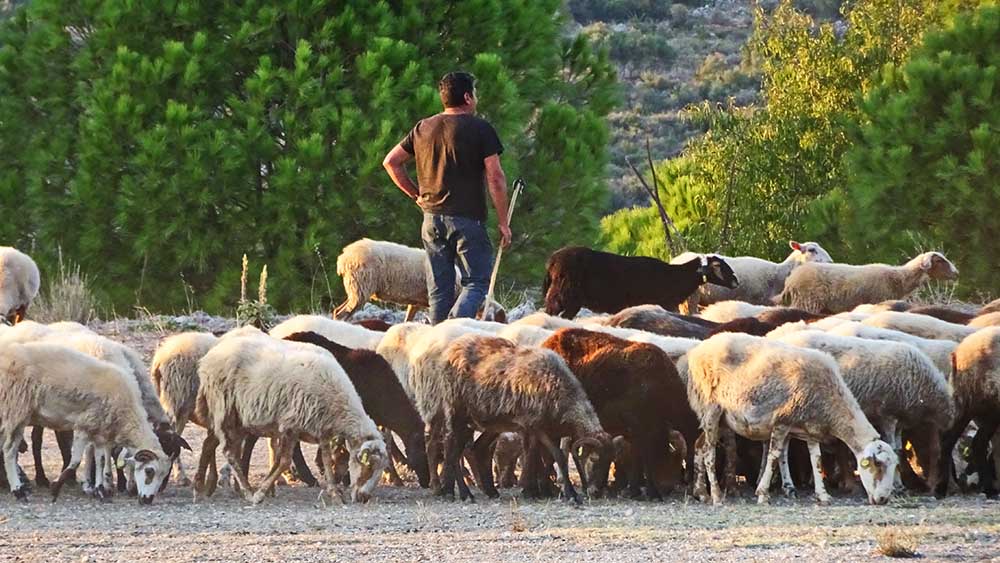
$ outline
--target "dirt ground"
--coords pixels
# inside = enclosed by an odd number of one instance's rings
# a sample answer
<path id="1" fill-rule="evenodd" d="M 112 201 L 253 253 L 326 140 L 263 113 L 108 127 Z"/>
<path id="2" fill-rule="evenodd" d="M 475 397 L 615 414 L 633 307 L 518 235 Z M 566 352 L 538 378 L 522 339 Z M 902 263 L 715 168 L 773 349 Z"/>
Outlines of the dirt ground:
<path id="1" fill-rule="evenodd" d="M 45 490 L 36 490 L 27 503 L 15 503 L 8 491 L 0 491 L 0 561 L 320 561 L 563 561 L 764 560 L 851 561 L 888 558 L 875 555 L 877 537 L 887 529 L 900 529 L 916 542 L 919 555 L 929 561 L 1000 560 L 1000 503 L 977 496 L 951 497 L 941 502 L 929 497 L 899 497 L 884 507 L 868 507 L 861 497 L 834 500 L 832 506 L 816 507 L 809 492 L 802 492 L 798 500 L 775 499 L 770 506 L 758 506 L 750 498 L 729 498 L 723 507 L 706 506 L 677 493 L 661 504 L 617 499 L 586 501 L 580 509 L 556 500 L 517 502 L 514 491 L 503 491 L 500 500 L 488 500 L 479 493 L 476 504 L 443 501 L 412 483 L 404 488 L 380 486 L 373 501 L 365 505 L 318 506 L 318 489 L 297 485 L 279 487 L 276 496 L 255 507 L 223 488 L 213 497 L 194 503 L 190 489 L 172 485 L 150 506 L 140 506 L 135 500 L 120 495 L 105 504 L 84 496 L 78 486 L 68 487 L 54 504 Z M 164 330 L 142 333 L 109 324 L 99 330 L 140 349 L 149 359 Z M 46 432 L 45 465 L 50 478 L 56 475 L 60 459 L 51 434 Z M 256 452 L 251 481 L 263 479 L 267 449 L 261 443 Z M 197 453 L 205 432 L 190 426 L 184 433 Z M 35 474 L 29 453 L 19 458 L 29 477 Z M 182 460 L 192 470 L 193 456 L 186 451 Z"/>

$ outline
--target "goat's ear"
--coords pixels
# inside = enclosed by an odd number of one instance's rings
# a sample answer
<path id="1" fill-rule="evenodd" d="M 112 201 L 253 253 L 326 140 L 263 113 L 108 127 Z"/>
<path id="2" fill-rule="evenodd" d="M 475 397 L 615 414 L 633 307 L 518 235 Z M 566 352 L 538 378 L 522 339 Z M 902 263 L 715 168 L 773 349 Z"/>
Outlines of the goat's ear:
<path id="1" fill-rule="evenodd" d="M 793 240 L 789 240 L 789 247 L 794 250 L 798 251 L 802 251 L 801 244 Z"/>

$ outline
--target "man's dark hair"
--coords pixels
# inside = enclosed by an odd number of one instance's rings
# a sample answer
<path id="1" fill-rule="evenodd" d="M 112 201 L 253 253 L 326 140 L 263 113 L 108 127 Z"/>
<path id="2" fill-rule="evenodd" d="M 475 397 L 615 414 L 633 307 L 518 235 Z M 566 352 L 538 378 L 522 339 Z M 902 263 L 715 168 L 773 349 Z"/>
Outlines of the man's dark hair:
<path id="1" fill-rule="evenodd" d="M 465 72 L 459 71 L 446 74 L 439 82 L 439 94 L 444 107 L 449 108 L 461 106 L 465 104 L 465 93 L 473 95 L 475 84 L 475 78 L 472 74 Z"/>

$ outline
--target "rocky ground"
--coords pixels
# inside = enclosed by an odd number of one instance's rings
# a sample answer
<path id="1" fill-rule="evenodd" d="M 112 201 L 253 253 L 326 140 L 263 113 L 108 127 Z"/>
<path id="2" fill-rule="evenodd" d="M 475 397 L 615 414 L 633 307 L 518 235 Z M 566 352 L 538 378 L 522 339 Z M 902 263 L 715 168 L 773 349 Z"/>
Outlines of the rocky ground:
<path id="1" fill-rule="evenodd" d="M 836 499 L 831 506 L 817 507 L 807 491 L 797 500 L 776 499 L 770 506 L 758 506 L 749 498 L 729 498 L 723 507 L 706 506 L 679 493 L 660 504 L 617 499 L 589 501 L 579 508 L 557 501 L 518 501 L 514 492 L 506 490 L 498 501 L 478 496 L 476 504 L 443 501 L 412 484 L 402 489 L 383 485 L 369 505 L 319 506 L 316 489 L 298 485 L 280 486 L 276 497 L 254 507 L 226 489 L 194 504 L 190 489 L 171 485 L 151 506 L 141 506 L 132 499 L 120 496 L 104 503 L 85 497 L 76 486 L 67 488 L 57 503 L 51 503 L 45 490 L 37 490 L 26 504 L 15 503 L 9 493 L 0 492 L 0 561 L 267 561 L 334 560 L 565 561 L 588 560 L 641 561 L 664 560 L 863 560 L 885 558 L 875 553 L 881 535 L 896 531 L 926 560 L 1000 560 L 1000 503 L 974 496 L 952 497 L 941 502 L 929 497 L 902 497 L 885 507 L 868 507 L 860 497 Z M 175 332 L 194 329 L 226 330 L 233 321 L 194 315 L 98 323 L 95 329 L 138 348 L 149 358 L 161 338 Z M 46 434 L 45 465 L 50 476 L 55 475 L 59 458 L 53 439 Z M 267 453 L 262 445 L 256 452 L 252 480 L 262 480 Z M 204 432 L 190 426 L 185 435 L 198 452 Z M 29 454 L 19 459 L 29 476 L 35 473 Z M 184 462 L 190 468 L 194 458 L 185 451 Z"/>

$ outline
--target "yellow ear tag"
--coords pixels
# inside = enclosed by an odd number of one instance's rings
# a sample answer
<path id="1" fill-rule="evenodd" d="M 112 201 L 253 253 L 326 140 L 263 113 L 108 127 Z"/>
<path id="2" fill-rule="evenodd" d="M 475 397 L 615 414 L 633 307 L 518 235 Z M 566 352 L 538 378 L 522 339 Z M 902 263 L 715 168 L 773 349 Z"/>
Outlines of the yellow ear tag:
<path id="1" fill-rule="evenodd" d="M 369 459 L 369 455 L 367 451 L 363 451 L 360 458 L 361 463 L 367 465 Z"/>
<path id="2" fill-rule="evenodd" d="M 116 467 L 119 469 L 123 469 L 125 465 L 125 463 L 124 456 L 120 456 L 117 460 L 116 463 Z"/>
<path id="3" fill-rule="evenodd" d="M 584 448 L 581 446 L 582 447 L 578 448 L 577 455 L 581 457 L 584 455 Z"/>
<path id="4" fill-rule="evenodd" d="M 861 467 L 865 468 L 869 467 L 871 463 L 869 459 L 867 458 L 863 458 L 860 463 Z"/>

